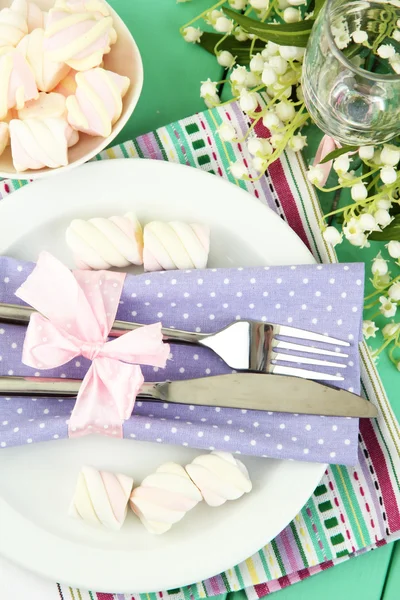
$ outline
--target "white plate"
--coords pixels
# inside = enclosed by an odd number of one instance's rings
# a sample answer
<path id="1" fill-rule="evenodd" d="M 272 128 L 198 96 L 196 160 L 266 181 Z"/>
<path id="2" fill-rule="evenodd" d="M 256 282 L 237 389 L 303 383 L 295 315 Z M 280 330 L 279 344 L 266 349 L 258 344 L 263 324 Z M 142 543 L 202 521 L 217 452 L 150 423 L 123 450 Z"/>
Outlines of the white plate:
<path id="1" fill-rule="evenodd" d="M 80 439 L 51 442 L 0 451 L 0 553 L 31 570 L 50 578 L 73 586 L 112 592 L 129 592 L 166 590 L 201 580 L 231 567 L 251 555 L 272 539 L 293 519 L 312 493 L 323 474 L 325 465 L 243 457 L 254 484 L 254 491 L 243 498 L 214 510 L 200 504 L 165 536 L 150 536 L 132 513 L 119 534 L 97 529 L 68 518 L 66 514 L 78 471 L 84 463 L 133 475 L 137 482 L 163 462 L 171 460 L 184 464 L 198 453 L 187 448 L 104 438 L 85 437 Z M 67 174 L 33 183 L 0 202 L 0 253 L 35 261 L 39 251 L 46 249 L 71 265 L 71 259 L 64 241 L 64 232 L 71 219 L 76 217 L 109 216 L 135 210 L 141 221 L 178 219 L 209 224 L 212 232 L 210 266 L 252 266 L 268 264 L 313 263 L 312 256 L 294 232 L 275 214 L 243 190 L 203 171 L 164 162 L 137 159 L 107 161 L 85 165 Z"/>

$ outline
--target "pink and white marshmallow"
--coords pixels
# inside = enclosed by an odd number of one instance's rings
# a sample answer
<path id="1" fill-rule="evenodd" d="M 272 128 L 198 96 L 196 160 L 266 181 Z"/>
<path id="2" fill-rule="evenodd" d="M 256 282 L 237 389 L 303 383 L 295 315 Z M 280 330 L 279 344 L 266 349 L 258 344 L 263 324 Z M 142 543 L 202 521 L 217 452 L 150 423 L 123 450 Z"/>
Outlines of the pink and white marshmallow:
<path id="1" fill-rule="evenodd" d="M 64 119 L 56 118 L 45 118 L 43 119 L 33 118 L 22 120 L 12 120 L 9 125 L 10 131 L 11 148 L 14 167 L 17 171 L 24 171 L 30 169 L 38 170 L 45 167 L 56 168 L 68 165 L 68 143 L 69 129 L 68 124 Z"/>
<path id="2" fill-rule="evenodd" d="M 52 92 L 48 93 L 40 92 L 37 99 L 27 102 L 23 108 L 17 111 L 18 118 L 23 120 L 31 118 L 36 118 L 40 119 L 47 118 L 62 118 L 66 120 L 66 101 L 64 96 L 60 94 Z"/>
<path id="3" fill-rule="evenodd" d="M 139 518 L 149 532 L 155 534 L 162 534 L 169 530 L 174 524 L 182 519 L 186 513 L 196 506 L 202 499 L 200 492 L 191 480 L 183 467 L 175 463 L 169 462 L 159 467 L 156 472 L 146 477 L 139 487 L 133 489 L 130 499 L 130 505 L 133 511 Z"/>
<path id="4" fill-rule="evenodd" d="M 228 500 L 235 500 L 239 498 L 244 494 L 250 492 L 252 488 L 252 484 L 247 470 L 244 464 L 228 452 L 220 451 L 214 451 L 209 454 L 197 456 L 190 464 L 186 466 L 186 470 L 191 479 L 200 491 L 207 504 L 211 506 L 219 506 L 223 504 Z"/>
<path id="5" fill-rule="evenodd" d="M 13 49 L 0 57 L 0 79 L 1 83 L 0 90 L 0 121 L 6 117 L 10 108 L 22 109 L 29 100 L 38 98 L 38 91 L 33 74 L 25 58 L 18 50 Z"/>
<path id="6" fill-rule="evenodd" d="M 62 62 L 55 62 L 49 59 L 47 54 L 44 50 L 44 29 L 37 28 L 21 40 L 17 47 L 20 52 L 24 55 L 33 72 L 37 86 L 40 91 L 49 92 L 55 88 L 68 74 L 70 70 L 69 66 Z"/>
<path id="7" fill-rule="evenodd" d="M 108 7 L 106 3 L 102 0 L 56 0 L 54 7 L 59 8 L 66 11 L 73 12 L 87 12 L 96 13 L 100 16 L 109 16 L 110 12 Z"/>
<path id="8" fill-rule="evenodd" d="M 32 32 L 35 28 L 43 28 L 45 23 L 45 13 L 33 2 L 29 0 L 13 0 L 10 9 L 22 16 L 25 20 L 27 24 L 28 33 Z"/>
<path id="9" fill-rule="evenodd" d="M 125 267 L 131 264 L 142 265 L 143 241 L 142 227 L 133 212 L 129 212 L 124 217 L 118 216 L 113 216 L 109 218 L 93 218 L 88 220 L 76 219 L 72 221 L 66 232 L 66 242 L 72 251 L 77 267 L 81 269 L 108 269 L 112 267 Z"/>
<path id="10" fill-rule="evenodd" d="M 112 17 L 100 15 L 99 19 L 97 13 L 89 12 L 72 12 L 53 7 L 49 12 L 45 30 L 45 37 L 44 48 L 50 61 L 63 62 L 78 71 L 85 71 L 99 65 L 103 59 L 103 55 L 110 52 L 111 46 L 117 38 L 113 25 Z"/>
<path id="11" fill-rule="evenodd" d="M 188 224 L 177 221 L 166 223 L 158 221 L 153 221 L 144 227 L 144 247 L 143 258 L 145 271 L 173 270 L 178 269 L 201 269 L 206 268 L 210 245 L 210 232 L 208 227 L 198 224 Z"/>
<path id="12" fill-rule="evenodd" d="M 43 119 L 54 118 L 63 119 L 67 126 L 67 141 L 68 147 L 75 145 L 79 140 L 79 133 L 68 124 L 66 118 L 66 113 L 67 115 L 65 97 L 61 94 L 53 92 L 48 93 L 40 92 L 39 97 L 35 100 L 30 101 L 26 103 L 24 108 L 16 112 L 19 119 L 23 120 L 30 119 Z"/>
<path id="13" fill-rule="evenodd" d="M 75 491 L 69 511 L 69 515 L 95 525 L 100 525 L 113 530 L 119 530 L 122 526 L 125 520 L 127 513 L 127 507 L 133 484 L 133 479 L 123 474 L 116 474 L 104 471 L 100 471 L 88 466 L 83 466 L 79 475 Z"/>
<path id="14" fill-rule="evenodd" d="M 11 8 L 3 8 L 0 12 L 0 47 L 16 47 L 20 41 L 28 32 L 28 26 L 26 17 L 22 14 Z"/>
<path id="15" fill-rule="evenodd" d="M 64 77 L 54 89 L 53 91 L 61 94 L 66 97 L 75 94 L 77 86 L 75 77 L 77 72 L 73 69 L 71 69 L 68 74 Z"/>
<path id="16" fill-rule="evenodd" d="M 96 68 L 83 72 L 77 73 L 75 77 L 77 88 L 75 94 L 67 97 L 68 120 L 72 127 L 89 135 L 106 137 L 111 134 L 112 127 L 121 115 L 123 106 L 122 99 L 128 90 L 130 83 L 129 78 L 101 68 Z"/>

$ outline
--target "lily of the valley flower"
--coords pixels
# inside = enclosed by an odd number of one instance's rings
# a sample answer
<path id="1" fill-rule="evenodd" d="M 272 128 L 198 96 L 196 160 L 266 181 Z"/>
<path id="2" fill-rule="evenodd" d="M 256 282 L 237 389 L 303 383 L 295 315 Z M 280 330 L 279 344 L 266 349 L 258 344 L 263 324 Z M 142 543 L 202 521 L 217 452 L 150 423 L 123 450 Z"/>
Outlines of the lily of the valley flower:
<path id="1" fill-rule="evenodd" d="M 289 7 L 284 10 L 283 15 L 283 20 L 287 23 L 295 23 L 300 21 L 301 19 L 301 14 L 299 10 L 293 7 Z"/>
<path id="2" fill-rule="evenodd" d="M 374 156 L 374 152 L 375 152 L 374 146 L 362 146 L 361 148 L 360 146 L 358 153 L 359 153 L 359 157 L 363 160 L 372 160 Z"/>
<path id="3" fill-rule="evenodd" d="M 266 86 L 270 86 L 276 83 L 278 79 L 278 76 L 276 72 L 271 66 L 267 65 L 265 65 L 261 76 L 262 81 Z"/>
<path id="4" fill-rule="evenodd" d="M 199 43 L 201 37 L 203 33 L 201 29 L 189 26 L 190 27 L 186 27 L 183 31 L 183 37 L 186 42 L 193 43 Z"/>
<path id="5" fill-rule="evenodd" d="M 394 219 L 390 215 L 387 209 L 381 208 L 374 213 L 374 217 L 376 221 L 381 227 L 385 227 L 390 224 L 390 222 Z"/>
<path id="6" fill-rule="evenodd" d="M 343 228 L 343 232 L 347 240 L 353 245 L 359 247 L 364 247 L 368 246 L 368 240 L 360 225 L 359 219 L 352 217 L 346 224 Z"/>
<path id="7" fill-rule="evenodd" d="M 272 111 L 268 111 L 263 117 L 262 120 L 264 127 L 272 131 L 279 129 L 283 127 L 283 123 L 276 114 L 276 113 Z"/>
<path id="8" fill-rule="evenodd" d="M 214 26 L 215 30 L 220 33 L 231 33 L 234 27 L 234 23 L 231 20 L 224 16 L 221 16 L 216 19 Z"/>
<path id="9" fill-rule="evenodd" d="M 396 313 L 397 309 L 397 304 L 393 302 L 388 298 L 382 295 L 379 299 L 381 305 L 379 309 L 382 314 L 387 318 L 394 317 Z"/>
<path id="10" fill-rule="evenodd" d="M 307 147 L 307 137 L 300 134 L 298 134 L 291 137 L 288 143 L 288 146 L 292 151 L 297 152 L 301 151 L 306 145 Z"/>
<path id="11" fill-rule="evenodd" d="M 209 77 L 207 80 L 201 83 L 200 91 L 200 95 L 202 98 L 206 98 L 208 96 L 213 96 L 217 94 L 217 82 L 213 82 Z"/>
<path id="12" fill-rule="evenodd" d="M 247 173 L 247 169 L 245 165 L 242 161 L 236 161 L 235 163 L 231 163 L 230 167 L 229 168 L 230 172 L 236 179 L 240 179 L 244 177 Z"/>
<path id="13" fill-rule="evenodd" d="M 249 0 L 249 4 L 255 9 L 260 10 L 264 10 L 268 9 L 269 5 L 269 0 Z"/>
<path id="14" fill-rule="evenodd" d="M 342 241 L 342 235 L 336 228 L 332 226 L 328 226 L 323 232 L 323 236 L 326 241 L 334 246 L 341 243 Z"/>
<path id="15" fill-rule="evenodd" d="M 324 174 L 322 169 L 318 166 L 310 166 L 309 169 L 307 173 L 307 177 L 310 182 L 315 185 L 320 185 L 324 178 Z"/>
<path id="16" fill-rule="evenodd" d="M 361 44 L 367 41 L 368 41 L 368 34 L 366 31 L 359 30 L 355 31 L 354 31 L 351 35 L 355 44 Z"/>
<path id="17" fill-rule="evenodd" d="M 367 213 L 362 213 L 359 217 L 359 223 L 362 230 L 371 232 L 374 231 L 379 231 L 380 229 L 378 226 L 374 217 L 372 214 L 365 212 Z"/>
<path id="18" fill-rule="evenodd" d="M 396 146 L 387 144 L 389 145 L 385 145 L 381 151 L 380 156 L 381 163 L 386 166 L 390 166 L 393 167 L 397 165 L 400 159 L 400 150 Z"/>
<path id="19" fill-rule="evenodd" d="M 395 169 L 393 167 L 389 166 L 384 166 L 380 171 L 380 175 L 381 179 L 384 184 L 389 185 L 395 182 L 397 178 L 397 173 Z"/>
<path id="20" fill-rule="evenodd" d="M 234 126 L 228 122 L 224 122 L 218 127 L 217 132 L 221 140 L 229 142 L 231 142 L 237 137 L 237 133 Z"/>
<path id="21" fill-rule="evenodd" d="M 249 64 L 250 69 L 251 71 L 256 73 L 260 73 L 263 71 L 265 62 L 263 57 L 262 57 L 261 53 L 256 53 L 252 58 Z"/>
<path id="22" fill-rule="evenodd" d="M 380 276 L 386 275 L 388 272 L 388 265 L 386 260 L 382 258 L 381 254 L 380 252 L 374 260 L 373 259 L 372 267 L 371 269 L 373 274 L 376 274 Z"/>
<path id="23" fill-rule="evenodd" d="M 253 92 L 250 92 L 243 88 L 240 93 L 239 104 L 242 111 L 246 113 L 253 113 L 256 109 L 258 105 L 257 95 Z"/>
<path id="24" fill-rule="evenodd" d="M 389 288 L 388 293 L 389 298 L 393 301 L 398 302 L 400 301 L 400 282 L 398 281 L 397 281 Z"/>
<path id="25" fill-rule="evenodd" d="M 391 44 L 385 44 L 378 47 L 377 52 L 378 56 L 383 59 L 388 59 L 394 56 L 395 54 L 395 49 L 393 45 Z"/>
<path id="26" fill-rule="evenodd" d="M 374 321 L 370 320 L 365 320 L 364 319 L 362 328 L 363 336 L 367 339 L 368 339 L 372 337 L 376 337 L 376 332 L 379 328 L 376 325 Z"/>
<path id="27" fill-rule="evenodd" d="M 222 66 L 226 68 L 231 68 L 235 65 L 236 59 L 231 52 L 225 50 L 220 52 L 217 56 L 217 62 Z"/>
<path id="28" fill-rule="evenodd" d="M 355 183 L 351 188 L 351 196 L 354 201 L 361 201 L 366 199 L 368 195 L 368 191 L 366 186 L 362 183 Z"/>
<path id="29" fill-rule="evenodd" d="M 344 154 L 335 159 L 333 163 L 333 168 L 336 172 L 339 175 L 343 175 L 343 174 L 348 172 L 350 168 L 350 159 L 348 155 L 349 154 Z"/>
<path id="30" fill-rule="evenodd" d="M 396 240 L 391 240 L 386 246 L 389 254 L 392 258 L 396 259 L 400 259 L 400 242 Z"/>
<path id="31" fill-rule="evenodd" d="M 284 75 L 286 72 L 288 68 L 288 63 L 286 59 L 285 59 L 281 56 L 274 56 L 269 59 L 268 64 L 278 75 Z"/>
<path id="32" fill-rule="evenodd" d="M 399 330 L 400 326 L 400 323 L 396 323 L 392 321 L 392 322 L 384 326 L 382 330 L 382 334 L 385 339 L 395 336 Z"/>
<path id="33" fill-rule="evenodd" d="M 284 122 L 290 121 L 294 118 L 295 114 L 295 109 L 292 103 L 285 101 L 281 101 L 276 104 L 275 111 L 279 119 Z"/>

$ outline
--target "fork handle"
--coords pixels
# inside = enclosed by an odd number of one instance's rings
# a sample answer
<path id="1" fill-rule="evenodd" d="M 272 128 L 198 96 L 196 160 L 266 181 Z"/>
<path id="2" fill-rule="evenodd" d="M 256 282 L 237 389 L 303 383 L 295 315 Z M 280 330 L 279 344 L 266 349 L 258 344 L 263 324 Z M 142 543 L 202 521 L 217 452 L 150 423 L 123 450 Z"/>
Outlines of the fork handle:
<path id="1" fill-rule="evenodd" d="M 18 325 L 28 324 L 30 317 L 35 311 L 30 307 L 4 303 L 0 303 L 0 322 Z M 162 332 L 164 341 L 178 342 L 194 344 L 201 343 L 199 342 L 209 335 L 207 334 L 162 327 Z M 115 320 L 109 335 L 111 337 L 118 337 L 129 331 L 134 330 L 143 326 L 143 324 L 133 323 L 125 321 Z"/>

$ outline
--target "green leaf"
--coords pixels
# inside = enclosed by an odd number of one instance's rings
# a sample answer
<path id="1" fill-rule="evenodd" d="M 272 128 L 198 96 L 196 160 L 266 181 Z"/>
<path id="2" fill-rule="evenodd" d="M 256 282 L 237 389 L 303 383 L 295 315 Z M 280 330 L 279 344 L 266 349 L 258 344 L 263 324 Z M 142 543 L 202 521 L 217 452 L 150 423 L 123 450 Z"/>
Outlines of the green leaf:
<path id="1" fill-rule="evenodd" d="M 342 147 L 337 149 L 329 153 L 319 164 L 323 164 L 339 157 L 340 156 L 349 152 L 357 151 L 360 148 L 357 146 L 344 146 Z"/>
<path id="2" fill-rule="evenodd" d="M 389 241 L 393 240 L 400 241 L 400 214 L 397 214 L 394 218 L 392 222 L 380 232 L 373 232 L 368 236 L 370 240 L 377 241 Z"/>
<path id="3" fill-rule="evenodd" d="M 313 14 L 314 21 L 315 20 L 320 12 L 324 5 L 326 0 L 315 0 L 315 6 Z"/>
<path id="4" fill-rule="evenodd" d="M 254 35 L 265 42 L 270 41 L 281 45 L 302 47 L 306 47 L 311 30 L 315 21 L 312 19 L 295 23 L 285 24 L 287 23 L 279 24 L 261 23 L 260 21 L 247 17 L 228 8 L 222 8 L 227 16 L 231 18 L 247 32 Z"/>
<path id="5" fill-rule="evenodd" d="M 218 52 L 223 50 L 231 52 L 233 56 L 235 56 L 239 65 L 248 65 L 251 59 L 250 52 L 250 48 L 253 40 L 248 40 L 244 42 L 238 42 L 234 36 L 227 36 L 224 40 L 218 47 Z M 225 37 L 223 34 L 203 32 L 199 44 L 209 53 L 214 54 L 214 50 L 215 46 L 221 39 Z M 265 42 L 259 40 L 255 40 L 254 47 L 254 53 L 261 52 L 265 47 Z"/>

